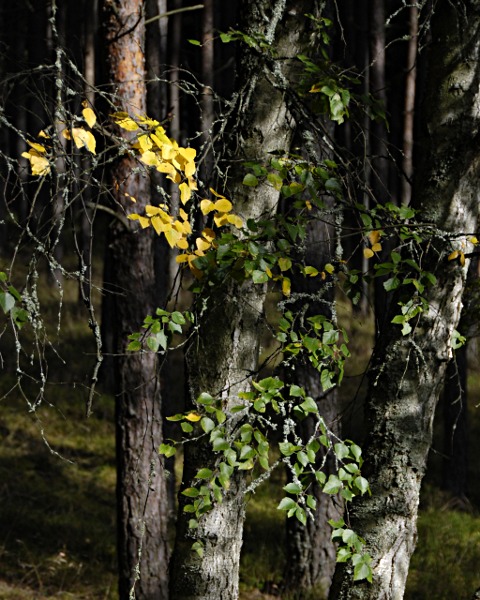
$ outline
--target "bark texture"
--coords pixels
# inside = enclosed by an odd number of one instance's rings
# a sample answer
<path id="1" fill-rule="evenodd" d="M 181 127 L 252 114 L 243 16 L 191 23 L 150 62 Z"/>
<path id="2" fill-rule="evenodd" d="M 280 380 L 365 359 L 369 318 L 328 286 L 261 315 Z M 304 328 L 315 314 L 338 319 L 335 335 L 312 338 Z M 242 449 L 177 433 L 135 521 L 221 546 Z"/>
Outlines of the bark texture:
<path id="1" fill-rule="evenodd" d="M 152 313 L 161 300 L 155 297 L 155 278 L 152 236 L 146 231 L 139 234 L 134 227 L 123 224 L 125 220 L 115 219 L 109 231 L 108 249 L 112 273 L 110 286 L 115 292 L 114 309 L 116 317 L 115 368 L 117 459 L 119 594 L 121 600 L 131 597 L 131 591 L 134 587 L 137 600 L 163 600 L 168 597 L 167 570 L 166 517 L 167 513 L 165 479 L 158 449 L 162 439 L 160 390 L 156 374 L 156 359 L 153 353 L 125 353 L 128 334 L 139 330 L 145 316 Z M 106 1 L 104 7 L 110 76 L 115 87 L 118 109 L 133 114 L 146 114 L 143 4 L 142 0 L 120 0 L 114 3 Z M 124 194 L 128 194 L 138 199 L 135 208 L 139 213 L 150 201 L 150 181 L 138 169 L 134 160 L 127 155 L 117 160 L 112 169 L 112 193 L 115 204 L 120 214 L 131 212 L 131 204 Z"/>
<path id="2" fill-rule="evenodd" d="M 203 391 L 222 396 L 227 415 L 239 392 L 250 389 L 249 379 L 257 368 L 265 289 L 247 282 L 243 284 L 228 282 L 220 289 L 216 287 L 209 298 L 201 319 L 198 337 L 189 347 L 187 357 L 189 394 L 192 401 Z M 239 57 L 236 105 L 225 131 L 225 139 L 230 139 L 229 149 L 225 158 L 232 163 L 227 191 L 237 211 L 244 219 L 257 219 L 274 211 L 280 194 L 271 186 L 263 183 L 252 189 L 242 185 L 243 173 L 237 161 L 265 159 L 269 152 L 289 150 L 293 132 L 293 121 L 287 110 L 284 97 L 273 85 L 274 77 L 268 69 L 265 59 L 244 46 Z M 181 495 L 176 543 L 171 566 L 171 598 L 178 600 L 232 600 L 238 598 L 238 573 L 243 530 L 245 475 L 234 476 L 228 495 L 200 520 L 199 527 L 193 534 L 188 528 L 188 516 L 182 510 L 186 499 Z M 268 41 L 275 44 L 279 57 L 294 57 L 300 50 L 299 43 L 305 41 L 307 2 L 278 0 L 274 2 L 247 0 L 242 6 L 243 30 L 251 34 L 263 33 Z M 183 487 L 188 486 L 198 469 L 216 463 L 210 448 L 200 443 L 186 444 Z M 204 543 L 204 554 L 201 558 L 190 549 L 195 539 Z M 291 61 L 283 60 L 283 76 L 287 77 Z"/>
<path id="3" fill-rule="evenodd" d="M 313 516 L 304 527 L 296 518 L 287 519 L 287 564 L 285 574 L 285 585 L 291 597 L 297 599 L 309 597 L 314 593 L 320 598 L 326 598 L 333 578 L 336 562 L 336 546 L 331 537 L 331 528 L 327 522 L 332 519 L 336 521 L 343 515 L 343 503 L 339 496 L 331 496 L 323 493 L 317 482 L 313 481 L 310 489 L 317 502 Z M 317 402 L 320 414 L 331 431 L 340 438 L 341 434 L 339 398 L 335 389 L 324 392 L 321 383 L 319 373 L 308 361 L 297 361 L 287 376 L 291 382 L 304 388 L 307 394 Z M 322 314 L 331 319 L 335 300 L 333 283 L 327 279 L 323 282 L 316 278 L 306 278 L 298 273 L 292 276 L 292 312 L 307 317 Z M 327 263 L 333 262 L 335 251 L 335 230 L 332 216 L 327 214 L 334 209 L 334 203 L 331 198 L 325 197 L 326 214 L 321 214 L 311 221 L 307 228 L 306 247 L 304 254 L 305 264 L 313 266 L 321 272 Z M 306 443 L 315 431 L 316 417 L 310 416 L 297 424 L 297 433 Z M 336 471 L 335 459 L 330 452 L 323 470 L 327 475 Z M 318 161 L 323 154 L 328 153 L 324 158 L 331 158 L 328 147 L 317 149 Z M 317 468 L 322 465 L 325 455 L 323 448 L 318 452 Z M 326 124 L 332 135 L 333 127 Z"/>
<path id="4" fill-rule="evenodd" d="M 451 337 L 460 317 L 462 292 L 465 284 L 467 266 L 446 259 L 452 248 L 450 240 L 465 240 L 465 234 L 475 230 L 479 201 L 478 183 L 480 158 L 478 148 L 480 117 L 479 105 L 480 2 L 438 3 L 433 21 L 426 97 L 424 102 L 423 117 L 426 127 L 426 143 L 421 153 L 425 159 L 417 174 L 414 204 L 439 232 L 426 247 L 421 267 L 436 274 L 437 284 L 425 292 L 431 308 L 420 317 L 412 334 L 402 337 L 397 325 L 386 325 L 374 354 L 367 405 L 370 432 L 366 447 L 365 464 L 373 495 L 362 499 L 354 506 L 351 516 L 351 527 L 365 538 L 372 557 L 374 583 L 353 584 L 350 566 L 338 566 L 331 595 L 335 600 L 358 599 L 386 600 L 403 598 L 410 558 L 416 543 L 416 524 L 420 487 L 431 442 L 432 422 L 447 363 L 452 356 Z M 394 298 L 387 323 L 393 318 L 396 303 Z"/>

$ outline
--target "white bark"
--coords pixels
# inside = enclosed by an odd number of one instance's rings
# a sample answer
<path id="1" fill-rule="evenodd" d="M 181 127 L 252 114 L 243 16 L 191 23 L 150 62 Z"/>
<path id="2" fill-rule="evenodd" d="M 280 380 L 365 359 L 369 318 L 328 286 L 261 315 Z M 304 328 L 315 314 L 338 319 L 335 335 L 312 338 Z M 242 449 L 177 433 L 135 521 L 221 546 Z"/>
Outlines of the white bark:
<path id="1" fill-rule="evenodd" d="M 431 440 L 433 418 L 447 363 L 452 355 L 452 334 L 459 320 L 468 262 L 463 266 L 447 258 L 453 247 L 457 248 L 476 227 L 480 197 L 478 186 L 480 161 L 477 138 L 480 124 L 479 106 L 480 2 L 474 0 L 457 10 L 448 2 L 438 3 L 433 24 L 429 79 L 423 113 L 428 132 L 427 143 L 423 150 L 424 163 L 418 173 L 413 203 L 438 232 L 425 246 L 421 266 L 436 275 L 438 283 L 425 293 L 430 305 L 429 312 L 421 316 L 412 334 L 402 337 L 398 325 L 386 326 L 374 355 L 367 405 L 370 431 L 367 443 L 365 469 L 372 486 L 372 498 L 362 498 L 353 508 L 351 526 L 365 539 L 373 560 L 374 583 L 352 584 L 351 567 L 338 568 L 330 598 L 343 600 L 356 598 L 378 600 L 399 600 L 403 597 L 410 559 L 416 540 L 416 525 L 420 488 Z M 467 253 L 472 245 L 466 243 Z M 398 309 L 393 301 L 392 310 Z"/>

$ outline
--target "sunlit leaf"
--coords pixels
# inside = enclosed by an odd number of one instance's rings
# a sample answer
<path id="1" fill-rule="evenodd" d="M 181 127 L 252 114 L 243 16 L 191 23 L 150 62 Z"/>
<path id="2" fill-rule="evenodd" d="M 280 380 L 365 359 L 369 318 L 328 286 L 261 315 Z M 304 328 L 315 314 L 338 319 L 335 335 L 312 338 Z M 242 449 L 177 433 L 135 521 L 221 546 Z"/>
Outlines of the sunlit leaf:
<path id="1" fill-rule="evenodd" d="M 231 202 L 225 198 L 222 198 L 214 203 L 214 209 L 218 211 L 219 212 L 226 213 L 231 211 L 233 207 Z"/>
<path id="2" fill-rule="evenodd" d="M 364 257 L 367 259 L 369 259 L 374 256 L 374 252 L 369 248 L 364 248 L 363 253 Z"/>
<path id="3" fill-rule="evenodd" d="M 147 217 L 142 216 L 135 213 L 131 213 L 133 214 L 128 215 L 128 219 L 133 220 L 138 220 L 140 225 L 143 229 L 149 227 L 151 223 L 149 218 Z"/>
<path id="4" fill-rule="evenodd" d="M 211 200 L 207 199 L 203 199 L 200 203 L 200 209 L 203 215 L 206 215 L 213 210 L 214 210 L 214 204 Z"/>
<path id="5" fill-rule="evenodd" d="M 194 412 L 190 412 L 190 413 L 185 416 L 185 417 L 188 421 L 195 422 L 199 421 L 202 418 L 198 413 Z"/>
<path id="6" fill-rule="evenodd" d="M 184 182 L 179 185 L 180 195 L 181 202 L 184 204 L 190 199 L 191 195 L 191 191 L 187 183 Z"/>
<path id="7" fill-rule="evenodd" d="M 89 107 L 85 107 L 82 111 L 82 114 L 89 127 L 93 127 L 95 125 L 96 121 L 96 116 L 93 110 Z"/>

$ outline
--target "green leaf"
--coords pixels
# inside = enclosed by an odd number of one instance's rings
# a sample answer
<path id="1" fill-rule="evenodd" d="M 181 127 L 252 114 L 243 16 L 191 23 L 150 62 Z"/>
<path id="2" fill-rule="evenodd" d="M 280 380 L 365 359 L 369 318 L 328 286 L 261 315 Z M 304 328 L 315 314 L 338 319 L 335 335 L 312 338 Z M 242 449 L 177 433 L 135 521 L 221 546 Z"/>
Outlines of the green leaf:
<path id="1" fill-rule="evenodd" d="M 201 404 L 208 405 L 212 404 L 214 402 L 214 398 L 209 394 L 204 392 L 200 394 L 200 396 L 196 399 L 197 403 Z"/>
<path id="2" fill-rule="evenodd" d="M 258 178 L 254 175 L 250 173 L 246 174 L 243 180 L 243 185 L 251 187 L 256 187 L 258 184 Z"/>
<path id="3" fill-rule="evenodd" d="M 211 432 L 215 427 L 215 424 L 213 420 L 208 417 L 203 417 L 201 420 L 200 424 L 204 432 L 207 433 Z"/>
<path id="4" fill-rule="evenodd" d="M 286 510 L 295 509 L 297 508 L 297 504 L 293 499 L 286 497 L 287 498 L 283 498 L 277 507 L 278 510 Z"/>
<path id="5" fill-rule="evenodd" d="M 298 494 L 302 492 L 303 490 L 302 486 L 296 483 L 292 482 L 282 487 L 284 488 L 282 489 L 291 494 Z"/>
<path id="6" fill-rule="evenodd" d="M 304 526 L 305 526 L 307 521 L 306 512 L 303 508 L 299 507 L 298 506 L 295 512 L 295 515 L 299 522 Z"/>
<path id="7" fill-rule="evenodd" d="M 255 284 L 262 284 L 267 282 L 268 280 L 268 276 L 266 272 L 258 270 L 254 270 L 252 274 L 252 279 Z"/>
<path id="8" fill-rule="evenodd" d="M 334 450 L 336 455 L 339 460 L 342 460 L 348 456 L 350 451 L 348 447 L 343 443 L 336 443 L 334 446 Z"/>
<path id="9" fill-rule="evenodd" d="M 203 468 L 199 470 L 195 476 L 195 478 L 200 479 L 208 479 L 212 477 L 213 473 L 214 472 L 210 469 L 206 468 Z"/>
<path id="10" fill-rule="evenodd" d="M 187 39 L 187 41 L 191 44 L 196 46 L 200 46 L 202 45 L 200 41 L 199 40 L 191 39 Z"/>
<path id="11" fill-rule="evenodd" d="M 181 423 L 181 429 L 186 433 L 190 433 L 193 431 L 193 427 L 190 423 L 186 422 L 182 422 L 184 423 Z"/>
<path id="12" fill-rule="evenodd" d="M 307 397 L 304 402 L 299 405 L 302 410 L 306 413 L 318 413 L 318 407 L 315 401 L 311 397 Z"/>
<path id="13" fill-rule="evenodd" d="M 297 385 L 291 385 L 289 389 L 289 392 L 290 396 L 295 397 L 304 397 L 305 395 L 305 390 L 301 387 Z"/>
<path id="14" fill-rule="evenodd" d="M 15 305 L 15 299 L 13 295 L 8 292 L 0 292 L 0 305 L 2 308 L 5 314 L 8 314 Z"/>
<path id="15" fill-rule="evenodd" d="M 189 487 L 191 488 L 187 488 L 181 492 L 183 496 L 184 494 L 186 497 L 195 498 L 199 496 L 199 491 L 197 488 Z"/>
<path id="16" fill-rule="evenodd" d="M 141 350 L 142 346 L 140 342 L 138 341 L 131 341 L 127 346 L 127 351 L 131 351 L 135 352 Z M 0 295 L 0 300 L 1 298 L 1 293 Z"/>
<path id="17" fill-rule="evenodd" d="M 342 482 L 336 475 L 330 474 L 328 481 L 324 484 L 323 492 L 329 494 L 333 495 L 339 492 L 339 491 L 343 486 Z"/>
<path id="18" fill-rule="evenodd" d="M 359 476 L 354 480 L 355 486 L 361 491 L 362 495 L 368 491 L 369 489 L 369 485 L 367 479 L 361 476 Z"/>
<path id="19" fill-rule="evenodd" d="M 158 453 L 165 456 L 168 458 L 176 454 L 176 448 L 168 444 L 162 444 L 160 445 Z"/>
<path id="20" fill-rule="evenodd" d="M 366 579 L 370 584 L 372 581 L 372 574 L 373 576 L 372 570 L 370 566 L 367 562 L 360 562 L 355 565 L 354 570 L 354 581 L 360 581 Z"/>

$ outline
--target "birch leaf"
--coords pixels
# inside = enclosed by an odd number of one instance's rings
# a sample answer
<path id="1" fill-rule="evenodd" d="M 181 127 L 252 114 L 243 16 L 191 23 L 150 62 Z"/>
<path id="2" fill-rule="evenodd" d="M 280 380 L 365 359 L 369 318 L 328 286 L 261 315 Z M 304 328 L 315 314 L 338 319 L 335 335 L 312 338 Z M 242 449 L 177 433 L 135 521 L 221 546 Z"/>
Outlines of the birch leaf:
<path id="1" fill-rule="evenodd" d="M 90 107 L 87 107 L 82 110 L 82 114 L 88 126 L 92 128 L 95 125 L 96 121 L 96 116 L 94 112 Z"/>

